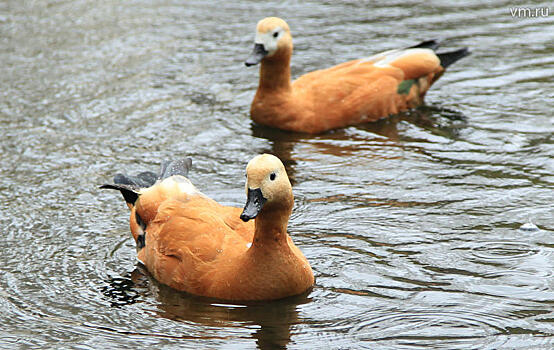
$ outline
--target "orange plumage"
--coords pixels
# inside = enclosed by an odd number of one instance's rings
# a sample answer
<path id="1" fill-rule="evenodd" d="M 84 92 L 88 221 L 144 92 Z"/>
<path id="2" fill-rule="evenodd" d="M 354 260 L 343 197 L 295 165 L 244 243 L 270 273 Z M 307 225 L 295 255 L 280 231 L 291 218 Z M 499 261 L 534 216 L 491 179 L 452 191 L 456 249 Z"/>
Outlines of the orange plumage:
<path id="1" fill-rule="evenodd" d="M 293 203 L 292 190 L 285 169 L 278 158 L 268 155 L 255 157 L 249 164 L 247 170 L 247 189 L 249 198 L 245 209 L 223 206 L 199 192 L 185 176 L 190 165 L 183 167 L 179 164 L 160 178 L 148 188 L 139 189 L 140 185 L 136 178 L 117 175 L 115 185 L 105 185 L 101 187 L 120 190 L 131 207 L 130 227 L 137 244 L 137 257 L 158 281 L 176 289 L 194 294 L 230 300 L 270 300 L 302 293 L 313 285 L 314 279 L 310 265 L 300 250 L 295 246 L 287 232 L 287 226 Z"/>
<path id="2" fill-rule="evenodd" d="M 251 57 L 245 62 L 247 66 L 261 62 L 259 85 L 250 110 L 251 117 L 255 122 L 287 130 L 314 133 L 319 133 L 327 130 L 365 122 L 370 122 L 421 105 L 428 89 L 443 73 L 446 67 L 457 60 L 469 54 L 466 48 L 437 55 L 433 50 L 439 45 L 434 41 L 428 41 L 407 49 L 391 50 L 367 58 L 350 61 L 327 69 L 316 71 L 303 75 L 291 84 L 290 63 L 293 47 L 291 34 L 287 23 L 280 18 L 270 17 L 262 20 L 258 23 L 254 51 Z"/>

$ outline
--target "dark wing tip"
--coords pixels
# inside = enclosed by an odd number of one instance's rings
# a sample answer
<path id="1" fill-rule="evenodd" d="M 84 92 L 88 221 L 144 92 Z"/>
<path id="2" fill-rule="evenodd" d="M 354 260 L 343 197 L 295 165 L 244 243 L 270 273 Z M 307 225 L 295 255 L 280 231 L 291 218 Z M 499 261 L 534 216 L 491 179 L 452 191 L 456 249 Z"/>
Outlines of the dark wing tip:
<path id="1" fill-rule="evenodd" d="M 138 198 L 138 194 L 137 190 L 128 185 L 110 184 L 104 184 L 98 187 L 101 189 L 110 189 L 119 190 L 123 196 L 125 201 L 130 204 L 134 205 L 136 201 Z"/>
<path id="2" fill-rule="evenodd" d="M 151 172 L 142 172 L 135 176 L 122 174 L 119 173 L 114 176 L 114 183 L 118 185 L 125 185 L 131 187 L 135 189 L 146 188 L 152 186 L 157 181 L 157 177 L 155 173 Z"/>
<path id="3" fill-rule="evenodd" d="M 452 51 L 441 53 L 436 53 L 440 60 L 441 64 L 442 68 L 446 68 L 460 59 L 467 56 L 471 54 L 470 50 L 466 47 Z"/>
<path id="4" fill-rule="evenodd" d="M 114 184 L 104 184 L 98 187 L 101 189 L 110 189 L 119 190 L 127 203 L 134 204 L 138 198 L 138 191 L 142 188 L 147 188 L 153 186 L 158 180 L 177 175 L 187 176 L 192 166 L 192 159 L 189 158 L 162 162 L 159 175 L 148 171 L 142 172 L 136 175 L 127 175 L 119 173 L 114 176 Z"/>
<path id="5" fill-rule="evenodd" d="M 413 46 L 408 47 L 408 49 L 411 48 L 428 48 L 434 51 L 435 50 L 440 46 L 440 41 L 437 39 L 430 39 L 421 42 Z"/>
<path id="6" fill-rule="evenodd" d="M 117 186 L 110 184 L 104 184 L 100 186 L 99 185 L 99 189 L 115 189 L 119 190 L 119 188 L 117 188 Z"/>

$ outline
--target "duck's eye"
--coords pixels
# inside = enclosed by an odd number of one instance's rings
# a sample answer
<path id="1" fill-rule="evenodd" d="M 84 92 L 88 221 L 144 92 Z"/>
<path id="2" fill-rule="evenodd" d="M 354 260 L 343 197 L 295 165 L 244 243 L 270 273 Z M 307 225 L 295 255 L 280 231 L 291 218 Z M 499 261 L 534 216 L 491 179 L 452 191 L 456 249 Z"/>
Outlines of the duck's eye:
<path id="1" fill-rule="evenodd" d="M 270 180 L 273 181 L 275 180 L 276 176 L 276 174 L 275 173 L 271 173 L 270 176 Z"/>
<path id="2" fill-rule="evenodd" d="M 278 32 L 274 32 L 276 33 L 273 33 L 273 37 L 276 38 L 277 38 L 279 33 Z"/>

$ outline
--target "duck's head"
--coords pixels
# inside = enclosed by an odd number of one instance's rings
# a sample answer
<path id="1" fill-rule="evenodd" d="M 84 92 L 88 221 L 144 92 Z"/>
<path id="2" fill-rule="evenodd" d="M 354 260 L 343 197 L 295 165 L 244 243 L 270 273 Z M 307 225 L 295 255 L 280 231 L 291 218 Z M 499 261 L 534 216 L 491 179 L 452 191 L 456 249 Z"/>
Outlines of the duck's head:
<path id="1" fill-rule="evenodd" d="M 277 157 L 267 154 L 263 154 L 255 157 L 247 164 L 246 173 L 247 178 L 246 182 L 247 202 L 240 217 L 245 222 L 256 217 L 263 209 L 275 211 L 285 210 L 289 215 L 293 205 L 293 199 L 292 188 L 283 164 Z"/>
<path id="2" fill-rule="evenodd" d="M 292 52 L 292 38 L 288 24 L 280 18 L 276 17 L 268 17 L 259 21 L 257 25 L 254 49 L 250 57 L 245 62 L 245 66 L 251 66 L 260 63 L 262 59 L 275 56 L 277 52 Z"/>

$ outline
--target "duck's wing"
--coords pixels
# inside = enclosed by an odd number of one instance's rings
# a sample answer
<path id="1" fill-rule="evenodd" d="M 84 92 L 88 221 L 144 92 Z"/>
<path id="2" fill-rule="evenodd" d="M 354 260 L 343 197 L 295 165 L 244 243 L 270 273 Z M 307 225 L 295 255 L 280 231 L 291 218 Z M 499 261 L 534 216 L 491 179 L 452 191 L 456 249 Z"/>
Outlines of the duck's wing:
<path id="1" fill-rule="evenodd" d="M 155 185 L 157 181 L 165 179 L 174 175 L 180 175 L 186 177 L 192 166 L 192 158 L 185 158 L 187 159 L 169 160 L 163 161 L 158 175 L 152 172 L 148 171 L 141 172 L 136 175 L 131 175 L 119 173 L 114 176 L 114 184 L 105 184 L 100 186 L 101 189 L 112 189 L 119 190 L 122 194 L 126 202 L 130 208 L 135 205 L 135 203 L 141 190 Z"/>
<path id="2" fill-rule="evenodd" d="M 156 216 L 159 205 L 168 198 L 181 198 L 189 194 L 198 192 L 186 177 L 192 165 L 192 161 L 190 158 L 162 162 L 161 168 L 158 175 L 150 171 L 142 172 L 136 175 L 129 175 L 120 173 L 115 175 L 113 184 L 105 184 L 99 187 L 105 189 L 112 189 L 119 190 L 131 211 L 130 222 L 131 231 L 137 245 L 137 250 L 141 250 L 144 245 L 144 229 L 152 219 Z"/>
<path id="3" fill-rule="evenodd" d="M 325 69 L 315 71 L 304 75 L 297 79 L 294 84 L 297 89 L 315 90 L 327 85 L 329 81 L 339 82 L 337 87 L 347 94 L 358 86 L 362 86 L 383 76 L 390 76 L 401 82 L 407 80 L 418 79 L 424 77 L 428 78 L 430 83 L 436 80 L 448 66 L 471 53 L 467 48 L 441 53 L 435 53 L 440 43 L 435 40 L 428 40 L 407 48 L 384 51 L 365 58 L 353 60 Z"/>
<path id="4" fill-rule="evenodd" d="M 306 104 L 306 108 L 315 111 L 310 121 L 312 130 L 324 130 L 378 119 L 420 105 L 427 90 L 444 73 L 444 67 L 467 54 L 467 50 L 463 49 L 444 54 L 437 55 L 433 50 L 424 46 L 387 51 L 366 58 L 350 61 L 328 69 L 312 72 L 301 77 L 293 83 L 296 100 Z"/>
<path id="5" fill-rule="evenodd" d="M 246 223 L 240 224 L 230 219 L 230 213 L 240 215 L 238 208 L 224 207 L 203 195 L 190 196 L 187 200 L 175 199 L 168 199 L 160 205 L 156 216 L 146 228 L 145 248 L 139 252 L 138 256 L 152 274 L 161 282 L 177 289 L 197 293 L 201 292 L 203 275 L 209 272 L 210 266 L 222 255 L 228 257 L 243 254 L 247 249 L 253 235 L 253 223 Z"/>
<path id="6" fill-rule="evenodd" d="M 431 73 L 435 73 L 441 70 L 440 60 L 433 50 L 426 48 L 409 48 L 401 50 L 392 50 L 380 53 L 366 58 L 349 61 L 330 68 L 312 72 L 302 76 L 293 83 L 295 87 L 301 89 L 319 90 L 322 86 L 335 85 L 335 90 L 340 90 L 347 94 L 358 88 L 378 79 L 380 77 L 389 76 L 399 81 L 421 77 Z"/>

